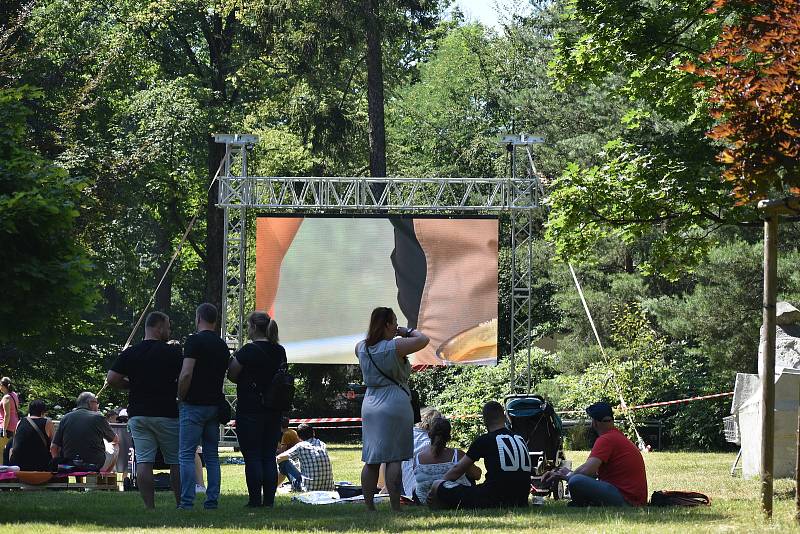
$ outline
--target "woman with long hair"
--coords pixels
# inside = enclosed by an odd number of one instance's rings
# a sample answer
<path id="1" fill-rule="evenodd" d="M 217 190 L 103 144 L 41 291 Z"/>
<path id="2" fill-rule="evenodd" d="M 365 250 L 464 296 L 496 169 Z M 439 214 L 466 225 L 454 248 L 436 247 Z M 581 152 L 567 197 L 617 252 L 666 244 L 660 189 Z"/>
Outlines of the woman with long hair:
<path id="1" fill-rule="evenodd" d="M 357 344 L 355 350 L 367 388 L 362 405 L 362 433 L 363 443 L 362 460 L 365 464 L 361 476 L 362 487 L 366 506 L 370 510 L 375 510 L 373 497 L 376 492 L 380 466 L 386 463 L 385 476 L 392 509 L 399 512 L 402 487 L 401 462 L 413 456 L 413 432 L 414 417 L 411 405 L 411 393 L 408 384 L 411 368 L 407 356 L 424 348 L 429 342 L 429 338 L 421 332 L 412 328 L 398 327 L 396 315 L 390 307 L 378 307 L 373 310 L 366 338 Z"/>
<path id="2" fill-rule="evenodd" d="M 432 421 L 429 431 L 430 444 L 417 454 L 414 460 L 414 471 L 416 480 L 415 495 L 422 504 L 427 504 L 430 490 L 434 481 L 443 479 L 444 474 L 448 472 L 465 454 L 461 449 L 446 447 L 451 438 L 451 425 L 448 419 L 441 417 Z M 454 483 L 465 485 L 471 485 L 471 481 L 479 479 L 481 475 L 481 470 L 473 464 L 465 474 Z"/>
<path id="3" fill-rule="evenodd" d="M 249 497 L 247 507 L 270 507 L 274 505 L 277 477 L 276 450 L 281 437 L 281 419 L 282 413 L 265 405 L 264 398 L 278 369 L 287 362 L 285 349 L 279 344 L 277 326 L 267 313 L 255 310 L 248 317 L 248 336 L 251 341 L 234 354 L 229 365 L 228 378 L 237 384 L 236 426 L 239 443 L 245 462 L 245 474 Z"/>

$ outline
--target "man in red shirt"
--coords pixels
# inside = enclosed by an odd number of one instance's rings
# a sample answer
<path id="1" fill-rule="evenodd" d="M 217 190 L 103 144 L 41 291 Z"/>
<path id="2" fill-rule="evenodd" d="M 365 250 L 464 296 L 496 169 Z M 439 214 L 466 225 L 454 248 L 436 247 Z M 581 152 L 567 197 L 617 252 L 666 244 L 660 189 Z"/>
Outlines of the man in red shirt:
<path id="1" fill-rule="evenodd" d="M 642 506 L 647 504 L 647 481 L 643 458 L 637 447 L 615 427 L 612 406 L 605 402 L 598 402 L 585 409 L 591 420 L 591 426 L 599 436 L 594 445 L 586 462 L 572 472 L 566 468 L 560 468 L 545 474 L 543 481 L 563 479 L 568 481 L 572 506 Z"/>

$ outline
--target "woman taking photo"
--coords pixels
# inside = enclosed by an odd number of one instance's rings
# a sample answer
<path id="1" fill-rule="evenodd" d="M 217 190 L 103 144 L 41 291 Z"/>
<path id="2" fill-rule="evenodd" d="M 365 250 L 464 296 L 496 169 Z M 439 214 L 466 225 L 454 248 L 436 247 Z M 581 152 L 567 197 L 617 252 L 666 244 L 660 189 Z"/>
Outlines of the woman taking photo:
<path id="1" fill-rule="evenodd" d="M 229 365 L 228 378 L 237 385 L 236 432 L 245 462 L 245 473 L 249 496 L 247 507 L 273 507 L 277 480 L 276 448 L 281 438 L 281 413 L 264 405 L 264 398 L 279 367 L 287 363 L 285 350 L 278 342 L 277 326 L 265 312 L 255 311 L 248 316 L 248 337 L 252 340 L 235 353 Z"/>
<path id="2" fill-rule="evenodd" d="M 373 497 L 376 492 L 380 465 L 386 463 L 385 475 L 392 510 L 400 511 L 400 496 L 402 489 L 401 462 L 413 456 L 413 430 L 414 418 L 411 406 L 411 394 L 408 384 L 411 368 L 407 356 L 424 348 L 429 342 L 429 338 L 419 331 L 398 326 L 396 316 L 391 308 L 379 307 L 373 310 L 366 339 L 358 343 L 355 350 L 367 388 L 362 405 L 362 429 L 363 443 L 362 460 L 365 464 L 362 472 L 361 479 L 365 503 L 369 510 L 375 510 Z"/>

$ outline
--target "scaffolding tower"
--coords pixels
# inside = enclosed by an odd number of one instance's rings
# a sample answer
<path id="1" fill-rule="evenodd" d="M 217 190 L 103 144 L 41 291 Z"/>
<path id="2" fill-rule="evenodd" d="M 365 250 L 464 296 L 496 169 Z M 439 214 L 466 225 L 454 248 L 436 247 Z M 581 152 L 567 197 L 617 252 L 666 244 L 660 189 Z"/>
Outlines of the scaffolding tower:
<path id="1" fill-rule="evenodd" d="M 219 181 L 218 207 L 224 210 L 224 261 L 221 329 L 223 336 L 231 348 L 238 349 L 243 345 L 245 333 L 245 302 L 247 286 L 247 213 L 251 210 L 279 213 L 372 215 L 377 214 L 435 214 L 455 216 L 482 213 L 509 214 L 511 222 L 512 263 L 510 331 L 511 351 L 511 370 L 510 389 L 513 394 L 517 386 L 515 354 L 527 354 L 528 371 L 527 390 L 531 389 L 530 374 L 531 346 L 534 334 L 532 318 L 532 258 L 534 230 L 533 213 L 540 207 L 544 191 L 534 164 L 532 146 L 543 142 L 542 138 L 525 135 L 510 135 L 500 138 L 510 155 L 511 171 L 508 178 L 468 178 L 436 177 L 414 178 L 392 177 L 383 178 L 361 177 L 269 177 L 248 175 L 248 151 L 259 141 L 256 136 L 244 134 L 216 134 L 215 141 L 226 145 Z M 525 153 L 520 162 L 519 152 Z"/>

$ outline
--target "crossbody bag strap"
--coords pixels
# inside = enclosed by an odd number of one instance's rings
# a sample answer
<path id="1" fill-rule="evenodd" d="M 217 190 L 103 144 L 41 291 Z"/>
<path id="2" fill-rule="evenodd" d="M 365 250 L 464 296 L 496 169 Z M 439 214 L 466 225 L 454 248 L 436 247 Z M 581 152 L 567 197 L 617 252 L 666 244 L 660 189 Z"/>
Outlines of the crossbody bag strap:
<path id="1" fill-rule="evenodd" d="M 28 422 L 34 429 L 41 439 L 46 448 L 50 447 L 49 446 L 47 439 L 42 431 L 31 417 L 27 416 L 25 418 Z"/>
<path id="2" fill-rule="evenodd" d="M 251 344 L 255 346 L 267 359 L 269 358 L 269 354 L 264 350 L 265 349 L 256 343 L 258 342 L 252 341 Z M 276 370 L 276 373 L 283 367 L 288 364 L 286 363 L 288 362 L 280 362 Z M 257 380 L 254 378 L 253 382 L 257 387 L 258 385 Z"/>
<path id="3" fill-rule="evenodd" d="M 380 374 L 399 387 L 411 398 L 411 393 L 405 389 L 398 381 L 388 375 L 377 365 L 372 356 L 370 351 L 365 342 L 365 348 L 370 359 L 373 365 L 378 371 Z"/>

